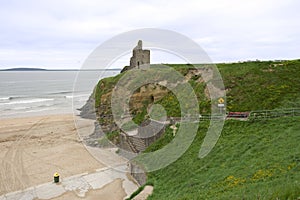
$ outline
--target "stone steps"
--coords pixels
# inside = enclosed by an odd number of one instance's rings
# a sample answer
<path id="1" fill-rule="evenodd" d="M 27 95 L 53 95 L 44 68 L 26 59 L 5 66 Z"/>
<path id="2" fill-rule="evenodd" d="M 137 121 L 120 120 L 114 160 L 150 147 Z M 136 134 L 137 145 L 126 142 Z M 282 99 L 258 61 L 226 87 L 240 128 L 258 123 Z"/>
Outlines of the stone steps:
<path id="1" fill-rule="evenodd" d="M 136 137 L 132 137 L 134 136 L 127 138 L 130 140 L 131 144 L 133 144 L 134 147 L 137 151 L 137 153 L 140 152 L 144 151 L 147 147 L 143 140 L 143 139 Z"/>
<path id="2" fill-rule="evenodd" d="M 132 152 L 137 153 L 136 149 L 134 147 L 130 142 L 128 139 L 128 136 L 126 134 L 122 133 L 120 135 L 120 139 L 121 145 L 120 143 L 121 148 L 127 151 L 128 151 Z"/>

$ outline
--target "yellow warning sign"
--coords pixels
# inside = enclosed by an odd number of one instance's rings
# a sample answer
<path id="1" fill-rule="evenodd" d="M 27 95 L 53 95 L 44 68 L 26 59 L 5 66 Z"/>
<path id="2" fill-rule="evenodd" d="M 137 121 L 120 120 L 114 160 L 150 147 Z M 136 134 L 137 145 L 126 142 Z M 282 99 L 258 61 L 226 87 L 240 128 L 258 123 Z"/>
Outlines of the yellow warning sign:
<path id="1" fill-rule="evenodd" d="M 223 98 L 219 98 L 218 102 L 219 104 L 223 104 L 224 103 L 224 99 Z"/>

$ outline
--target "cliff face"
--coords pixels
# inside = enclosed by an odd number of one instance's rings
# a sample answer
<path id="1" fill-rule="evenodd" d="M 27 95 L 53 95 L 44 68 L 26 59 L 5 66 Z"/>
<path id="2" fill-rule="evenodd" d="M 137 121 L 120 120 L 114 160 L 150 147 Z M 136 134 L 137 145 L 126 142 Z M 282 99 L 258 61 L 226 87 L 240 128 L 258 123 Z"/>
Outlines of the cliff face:
<path id="1" fill-rule="evenodd" d="M 124 118 L 132 116 L 135 123 L 139 124 L 148 118 L 148 113 L 150 106 L 157 103 L 162 105 L 166 109 L 168 116 L 180 116 L 180 109 L 179 104 L 176 98 L 172 92 L 166 87 L 168 83 L 167 81 L 163 81 L 158 83 L 148 84 L 142 86 L 135 91 L 130 98 L 129 105 L 129 115 Z M 112 115 L 111 100 L 112 92 L 117 83 L 123 75 L 122 73 L 115 77 L 107 78 L 100 80 L 95 90 L 95 96 L 96 100 L 95 103 L 97 118 L 102 128 L 105 133 L 115 131 L 119 129 L 115 123 Z M 204 71 L 200 69 L 189 68 L 191 69 L 186 68 L 178 70 L 184 77 L 184 82 L 190 82 L 193 86 L 198 87 L 197 92 L 200 94 L 197 94 L 198 98 L 201 99 L 202 105 L 206 101 L 206 105 L 202 107 L 201 111 L 208 110 L 209 100 L 209 93 L 205 91 L 205 84 L 200 74 Z"/>
<path id="2" fill-rule="evenodd" d="M 223 79 L 226 91 L 226 105 L 227 111 L 241 111 L 264 110 L 270 110 L 278 108 L 300 107 L 300 98 L 298 90 L 300 87 L 299 77 L 300 69 L 300 60 L 294 60 L 292 61 L 264 61 L 222 64 L 217 65 Z M 147 109 L 154 104 L 161 104 L 165 109 L 168 116 L 178 117 L 181 116 L 179 104 L 175 95 L 165 87 L 169 83 L 161 82 L 158 84 L 152 84 L 144 85 L 135 91 L 131 97 L 130 102 L 130 113 L 136 123 L 140 123 L 147 118 Z M 111 95 L 114 88 L 120 79 L 127 71 L 114 77 L 107 78 L 100 80 L 95 89 L 94 98 L 96 114 L 98 120 L 102 128 L 106 133 L 118 129 L 113 120 L 111 108 Z M 196 69 L 189 65 L 184 64 L 180 65 L 169 65 L 183 75 L 185 79 L 193 88 L 199 102 L 199 110 L 201 114 L 210 114 L 210 108 L 211 104 L 207 87 L 202 77 L 210 79 L 214 78 L 209 71 L 204 68 Z M 93 103 L 92 98 L 89 102 Z"/>
<path id="3" fill-rule="evenodd" d="M 80 115 L 82 118 L 91 119 L 96 119 L 95 106 L 95 102 L 94 91 L 91 96 L 89 98 L 86 103 L 83 107 L 79 109 L 80 113 Z"/>
<path id="4" fill-rule="evenodd" d="M 169 90 L 161 86 L 152 84 L 147 84 L 149 85 L 142 86 L 141 88 L 134 92 L 130 99 L 129 105 L 130 109 L 130 114 L 133 116 L 137 116 L 145 114 L 144 112 L 147 111 L 147 108 L 154 103 L 160 100 L 170 92 Z M 108 91 L 108 92 L 101 95 L 100 100 L 100 104 L 96 108 L 97 117 L 102 128 L 104 132 L 111 132 L 118 129 L 118 128 L 114 122 L 113 119 L 111 107 L 111 99 L 112 91 Z M 146 116 L 142 116 L 143 120 Z"/>

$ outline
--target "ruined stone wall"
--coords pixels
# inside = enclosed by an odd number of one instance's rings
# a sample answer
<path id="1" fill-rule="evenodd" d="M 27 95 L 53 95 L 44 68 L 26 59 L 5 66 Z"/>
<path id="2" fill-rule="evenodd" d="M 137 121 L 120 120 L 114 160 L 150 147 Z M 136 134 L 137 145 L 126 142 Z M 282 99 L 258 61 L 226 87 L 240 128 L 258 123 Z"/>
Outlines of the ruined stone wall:
<path id="1" fill-rule="evenodd" d="M 130 66 L 126 66 L 122 69 L 121 73 L 135 68 L 139 68 L 143 65 L 147 65 L 150 64 L 150 50 L 144 50 L 142 46 L 142 42 L 143 41 L 139 40 L 137 46 L 133 49 L 132 53 L 132 57 L 130 59 Z"/>
<path id="2" fill-rule="evenodd" d="M 150 50 L 136 49 L 133 50 L 133 55 L 130 60 L 130 66 L 131 70 L 133 68 L 141 68 L 139 67 L 145 64 L 150 64 Z"/>

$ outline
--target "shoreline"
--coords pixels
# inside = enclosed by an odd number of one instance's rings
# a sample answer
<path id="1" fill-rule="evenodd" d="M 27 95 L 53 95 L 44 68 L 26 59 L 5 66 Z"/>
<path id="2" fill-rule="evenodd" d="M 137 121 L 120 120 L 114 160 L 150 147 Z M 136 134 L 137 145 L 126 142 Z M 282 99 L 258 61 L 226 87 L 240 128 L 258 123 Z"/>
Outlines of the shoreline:
<path id="1" fill-rule="evenodd" d="M 0 116 L 0 121 L 5 120 L 14 119 L 31 118 L 41 117 L 54 116 L 70 115 L 77 116 L 77 114 L 80 118 L 80 113 L 75 114 L 72 110 L 65 112 L 66 111 L 58 112 L 53 110 L 49 110 L 47 114 L 44 114 L 46 113 L 41 111 L 35 112 L 27 112 L 20 114 L 16 114 Z"/>

